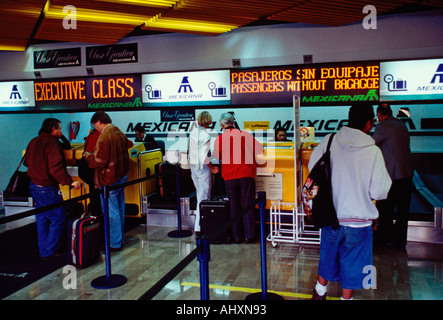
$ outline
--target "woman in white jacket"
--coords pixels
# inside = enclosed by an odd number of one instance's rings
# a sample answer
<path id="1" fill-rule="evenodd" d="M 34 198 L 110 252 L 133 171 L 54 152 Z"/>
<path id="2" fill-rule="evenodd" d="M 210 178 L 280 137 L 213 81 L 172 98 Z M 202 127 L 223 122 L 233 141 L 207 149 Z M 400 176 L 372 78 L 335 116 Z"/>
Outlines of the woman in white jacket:
<path id="1" fill-rule="evenodd" d="M 194 230 L 196 232 L 200 232 L 200 217 L 199 206 L 201 201 L 209 199 L 211 195 L 212 175 L 219 172 L 219 168 L 213 165 L 210 161 L 210 156 L 209 158 L 211 143 L 211 137 L 207 130 L 212 123 L 212 117 L 210 113 L 206 111 L 203 111 L 197 115 L 197 122 L 198 126 L 191 131 L 189 139 L 189 151 L 188 153 L 192 179 L 196 188 L 197 202 L 195 225 Z"/>
<path id="2" fill-rule="evenodd" d="M 387 197 L 391 184 L 391 180 L 385 166 L 384 159 L 380 150 L 375 144 L 374 140 L 368 135 L 374 123 L 374 111 L 371 104 L 356 104 L 349 109 L 349 124 L 338 131 L 331 142 L 331 177 L 333 200 L 340 226 L 335 230 L 331 227 L 322 227 L 321 234 L 320 261 L 318 270 L 319 276 L 313 299 L 324 299 L 326 295 L 326 285 L 328 281 L 340 281 L 342 289 L 342 299 L 352 299 L 354 289 L 364 288 L 365 267 L 372 264 L 372 221 L 378 218 L 378 212 L 373 200 L 381 200 Z M 327 135 L 313 152 L 308 166 L 310 170 L 325 151 L 330 135 Z"/>

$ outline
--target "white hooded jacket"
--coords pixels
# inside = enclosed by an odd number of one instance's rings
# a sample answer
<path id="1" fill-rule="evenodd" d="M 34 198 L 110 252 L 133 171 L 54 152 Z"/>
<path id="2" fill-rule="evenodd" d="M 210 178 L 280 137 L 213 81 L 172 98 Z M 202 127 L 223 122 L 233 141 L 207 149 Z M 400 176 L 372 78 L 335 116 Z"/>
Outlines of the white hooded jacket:
<path id="1" fill-rule="evenodd" d="M 189 147 L 188 145 L 189 153 L 189 163 L 194 169 L 199 170 L 203 169 L 203 166 L 209 162 L 208 155 L 211 145 L 211 137 L 205 128 L 201 126 L 196 126 L 191 132 L 189 138 Z"/>
<path id="2" fill-rule="evenodd" d="M 360 130 L 345 126 L 338 131 L 334 137 L 330 147 L 331 153 L 332 187 L 333 199 L 340 225 L 355 227 L 362 227 L 371 225 L 372 221 L 378 218 L 378 211 L 372 200 L 379 200 L 386 199 L 392 182 L 386 169 L 384 159 L 380 150 L 375 144 L 374 139 Z M 326 150 L 327 144 L 331 135 L 327 135 L 321 142 L 312 153 L 308 167 L 310 171 L 320 157 Z"/>

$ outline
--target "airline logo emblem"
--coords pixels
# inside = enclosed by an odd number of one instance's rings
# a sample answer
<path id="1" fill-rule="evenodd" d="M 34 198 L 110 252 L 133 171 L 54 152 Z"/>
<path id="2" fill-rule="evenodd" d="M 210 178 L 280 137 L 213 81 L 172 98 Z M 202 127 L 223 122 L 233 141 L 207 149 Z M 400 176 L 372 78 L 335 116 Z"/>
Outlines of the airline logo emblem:
<path id="1" fill-rule="evenodd" d="M 0 82 L 0 108 L 7 108 L 10 110 L 21 109 L 31 107 L 35 107 L 34 86 L 32 81 L 19 81 L 15 82 Z"/>
<path id="2" fill-rule="evenodd" d="M 143 89 L 143 104 L 145 107 L 150 105 L 165 106 L 174 106 L 179 105 L 183 106 L 198 105 L 215 105 L 230 104 L 230 93 L 229 89 L 230 85 L 230 75 L 229 70 L 218 70 L 216 71 L 198 71 L 181 73 L 148 74 L 142 76 Z"/>
<path id="3" fill-rule="evenodd" d="M 391 101 L 426 100 L 436 100 L 443 99 L 443 59 L 428 59 L 424 60 L 395 61 L 387 62 L 380 63 L 380 79 L 384 81 L 380 81 L 380 101 Z"/>

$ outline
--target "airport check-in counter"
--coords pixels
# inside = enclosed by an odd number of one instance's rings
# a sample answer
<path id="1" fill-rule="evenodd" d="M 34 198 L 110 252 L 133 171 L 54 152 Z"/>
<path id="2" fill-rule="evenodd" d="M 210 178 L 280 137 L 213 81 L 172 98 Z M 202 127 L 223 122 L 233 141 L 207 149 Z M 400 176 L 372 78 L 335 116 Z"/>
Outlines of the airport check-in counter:
<path id="1" fill-rule="evenodd" d="M 146 177 L 155 174 L 155 165 L 162 162 L 163 158 L 162 153 L 160 149 L 155 149 L 146 151 L 143 143 L 134 143 L 134 146 L 128 150 L 129 156 L 129 170 L 127 174 L 127 181 L 131 181 L 137 179 Z M 141 183 L 133 184 L 125 187 L 125 215 L 128 217 L 142 217 L 146 211 L 145 197 L 155 192 L 156 190 L 155 179 L 150 179 Z M 68 154 L 68 157 L 74 157 L 74 163 L 81 158 L 84 150 L 82 145 L 78 147 L 71 148 L 72 154 Z M 81 190 L 73 190 L 78 192 L 79 194 L 72 194 L 71 197 L 80 196 Z M 63 186 L 64 190 L 69 191 L 69 186 Z M 68 199 L 65 194 L 65 191 L 63 190 L 64 199 Z M 90 192 L 86 184 L 86 192 Z M 71 161 L 67 157 L 68 165 Z M 77 176 L 72 179 L 81 179 Z"/>
<path id="2" fill-rule="evenodd" d="M 146 151 L 143 143 L 135 143 L 133 147 L 128 150 L 129 156 L 129 171 L 127 175 L 129 181 L 155 174 L 155 165 L 162 162 L 163 158 L 161 150 L 157 149 Z M 156 189 L 156 179 L 151 179 L 141 183 L 128 186 L 125 188 L 126 216 L 133 217 L 142 217 L 146 211 L 146 199 L 148 195 L 155 193 Z M 84 149 L 83 143 L 73 143 L 70 150 L 64 150 L 65 157 L 67 162 L 67 169 L 73 180 L 82 182 L 83 185 L 81 189 L 70 189 L 70 186 L 59 186 L 64 200 L 80 196 L 89 193 L 89 186 L 78 177 L 78 168 L 76 164 L 79 159 L 81 159 Z M 1 198 L 1 203 L 4 207 L 6 216 L 15 214 L 34 209 L 34 203 L 32 197 L 20 199 L 5 199 L 2 191 Z M 11 222 L 7 224 L 7 228 L 14 228 L 21 225 L 35 221 L 35 217 L 31 216 L 18 221 Z M 82 201 L 85 209 L 89 203 L 89 198 Z"/>
<path id="3" fill-rule="evenodd" d="M 308 166 L 309 160 L 313 149 L 301 149 L 300 154 L 301 163 L 294 164 L 295 153 L 294 152 L 294 142 L 290 141 L 286 142 L 268 142 L 264 143 L 264 150 L 263 155 L 258 156 L 258 168 L 256 180 L 256 191 L 265 191 L 267 200 L 266 207 L 268 210 L 272 205 L 272 203 L 278 200 L 285 203 L 296 203 L 296 181 L 296 177 L 302 177 L 302 182 L 297 182 L 297 195 L 301 192 L 300 188 L 304 183 L 309 173 Z M 312 147 L 317 144 L 302 144 L 306 147 Z M 302 175 L 300 171 L 302 169 Z"/>

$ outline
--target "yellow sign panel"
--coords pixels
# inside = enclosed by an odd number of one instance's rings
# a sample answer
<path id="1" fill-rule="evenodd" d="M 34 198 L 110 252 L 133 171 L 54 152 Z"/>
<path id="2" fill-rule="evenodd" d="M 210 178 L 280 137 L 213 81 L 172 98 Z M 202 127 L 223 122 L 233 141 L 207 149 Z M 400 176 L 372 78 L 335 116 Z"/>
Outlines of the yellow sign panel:
<path id="1" fill-rule="evenodd" d="M 269 121 L 244 121 L 244 129 L 253 131 L 256 130 L 268 130 L 269 128 Z"/>

